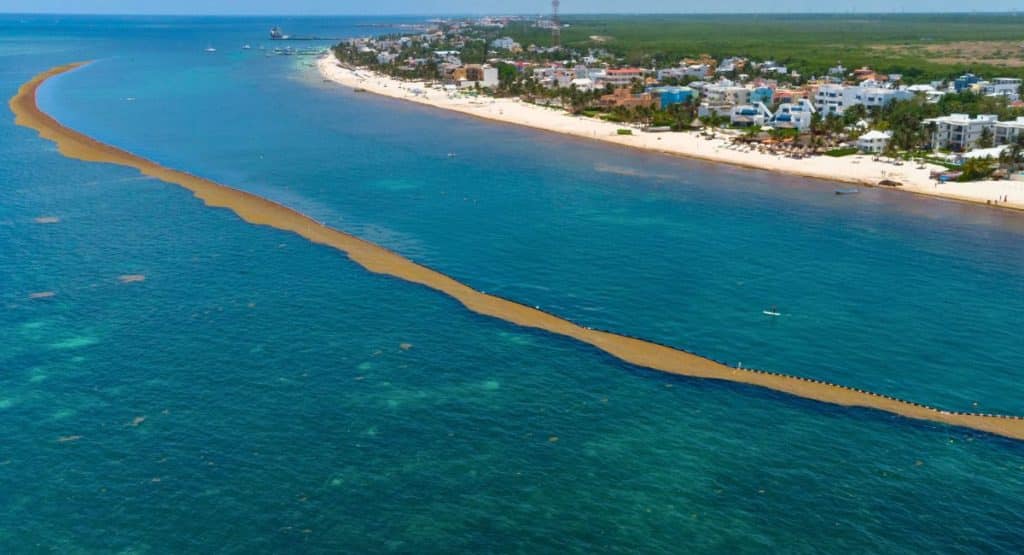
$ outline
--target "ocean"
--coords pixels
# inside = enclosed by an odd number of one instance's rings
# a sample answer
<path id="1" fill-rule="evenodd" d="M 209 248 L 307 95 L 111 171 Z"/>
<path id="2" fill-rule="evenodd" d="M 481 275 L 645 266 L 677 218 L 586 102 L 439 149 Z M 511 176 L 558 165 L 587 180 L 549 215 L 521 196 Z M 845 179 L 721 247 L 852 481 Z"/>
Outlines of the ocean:
<path id="1" fill-rule="evenodd" d="M 749 386 L 672 376 L 631 366 L 573 340 L 479 316 L 427 288 L 368 272 L 336 251 L 206 206 L 186 191 L 117 166 L 69 160 L 6 113 L 0 133 L 0 552 L 760 552 L 1013 552 L 1024 548 L 1024 444 L 983 433 L 809 401 Z M 306 57 L 266 55 L 273 24 L 292 34 L 335 38 L 384 32 L 401 18 L 169 18 L 0 15 L 0 92 L 7 98 L 36 73 L 74 60 L 95 62 L 43 86 L 40 106 L 71 128 L 152 160 L 267 197 L 484 290 L 591 326 L 673 345 L 725 362 L 835 382 L 949 409 L 1024 415 L 1024 221 L 1020 214 L 870 188 L 855 196 L 834 196 L 835 184 L 643 153 L 470 118 L 324 84 Z"/>

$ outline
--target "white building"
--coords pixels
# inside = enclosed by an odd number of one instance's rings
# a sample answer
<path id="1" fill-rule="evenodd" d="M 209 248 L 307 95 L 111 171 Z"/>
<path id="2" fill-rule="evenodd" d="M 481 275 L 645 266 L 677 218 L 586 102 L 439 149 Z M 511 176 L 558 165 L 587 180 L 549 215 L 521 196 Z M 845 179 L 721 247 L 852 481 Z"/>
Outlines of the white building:
<path id="1" fill-rule="evenodd" d="M 1016 143 L 1019 137 L 1024 135 L 1024 117 L 1019 117 L 1015 120 L 1009 121 L 1003 121 L 995 123 L 993 137 L 995 145 L 1004 145 Z"/>
<path id="2" fill-rule="evenodd" d="M 570 83 L 570 87 L 574 87 L 580 91 L 589 91 L 594 90 L 595 86 L 594 81 L 588 78 L 574 78 Z"/>
<path id="3" fill-rule="evenodd" d="M 491 48 L 498 50 L 521 50 L 521 46 L 510 37 L 502 37 L 492 41 L 490 44 Z"/>
<path id="4" fill-rule="evenodd" d="M 662 81 L 669 78 L 682 79 L 688 78 L 697 79 L 702 79 L 706 77 L 710 71 L 710 67 L 705 64 L 694 64 L 658 70 L 657 74 L 657 78 Z"/>
<path id="5" fill-rule="evenodd" d="M 543 86 L 547 88 L 557 88 L 568 87 L 574 79 L 579 78 L 577 71 L 557 65 L 551 65 L 549 66 L 533 68 L 533 77 Z"/>
<path id="6" fill-rule="evenodd" d="M 482 66 L 483 78 L 480 82 L 481 87 L 490 88 L 496 88 L 499 84 L 499 73 L 497 67 L 487 65 Z"/>
<path id="7" fill-rule="evenodd" d="M 733 106 L 717 105 L 711 105 L 706 102 L 702 102 L 698 107 L 697 113 L 699 118 L 703 119 L 712 116 L 727 117 L 731 119 Z"/>
<path id="8" fill-rule="evenodd" d="M 642 80 L 644 76 L 644 70 L 637 68 L 618 68 L 616 69 L 608 69 L 605 71 L 604 82 L 611 84 L 616 87 L 627 86 L 631 85 L 634 80 Z"/>
<path id="9" fill-rule="evenodd" d="M 1011 102 L 1016 101 L 1020 99 L 1020 88 L 1023 80 L 1016 78 L 996 78 L 991 81 L 984 81 L 977 84 L 979 94 L 986 96 L 991 96 L 1004 97 Z"/>
<path id="10" fill-rule="evenodd" d="M 591 68 L 583 64 L 577 64 L 572 68 L 575 78 L 580 79 L 590 79 L 596 82 L 599 77 L 603 77 L 605 74 L 604 69 L 596 68 Z"/>
<path id="11" fill-rule="evenodd" d="M 458 88 L 474 88 L 478 86 L 482 88 L 496 88 L 499 84 L 499 75 L 496 67 L 485 64 L 481 66 L 476 66 L 472 65 L 466 66 L 466 78 L 458 81 Z"/>
<path id="12" fill-rule="evenodd" d="M 457 66 L 461 66 L 462 64 L 460 57 L 460 53 L 457 51 L 434 51 L 433 56 L 436 63 L 443 64 L 451 64 Z"/>
<path id="13" fill-rule="evenodd" d="M 733 126 L 763 126 L 771 120 L 773 114 L 763 103 L 759 102 L 753 105 L 749 104 L 735 106 L 732 110 L 730 116 L 730 121 Z"/>
<path id="14" fill-rule="evenodd" d="M 730 81 L 726 83 L 707 84 L 702 88 L 702 93 L 706 102 L 711 105 L 733 106 L 750 103 L 750 98 L 751 90 L 745 87 L 733 85 Z"/>
<path id="15" fill-rule="evenodd" d="M 906 90 L 884 88 L 878 87 L 857 87 L 853 89 L 853 104 L 861 104 L 868 108 L 878 108 L 883 107 L 894 101 L 903 100 L 907 100 L 913 97 L 913 93 Z"/>
<path id="16" fill-rule="evenodd" d="M 815 94 L 814 99 L 815 108 L 821 113 L 823 117 L 831 115 L 841 115 L 849 108 L 856 105 L 862 105 L 868 108 L 878 108 L 883 107 L 896 100 L 906 100 L 912 98 L 914 93 L 906 90 L 877 87 L 849 86 L 833 84 L 821 85 Z"/>
<path id="17" fill-rule="evenodd" d="M 885 150 L 892 136 L 891 132 L 885 132 L 872 130 L 857 139 L 857 148 L 866 153 L 880 153 Z"/>
<path id="18" fill-rule="evenodd" d="M 975 147 L 986 129 L 994 133 L 994 128 L 998 117 L 994 115 L 979 115 L 973 118 L 966 114 L 952 114 L 947 116 L 923 120 L 925 125 L 935 124 L 935 131 L 932 138 L 932 147 L 936 149 L 948 149 L 956 151 L 965 151 Z"/>
<path id="19" fill-rule="evenodd" d="M 780 128 L 791 128 L 803 131 L 810 128 L 815 109 L 812 103 L 806 99 L 801 99 L 795 103 L 783 103 L 779 105 L 770 122 L 773 127 Z"/>
<path id="20" fill-rule="evenodd" d="M 814 96 L 814 101 L 815 109 L 822 114 L 822 118 L 831 115 L 841 115 L 847 107 L 845 100 L 845 86 L 836 84 L 826 84 L 819 87 Z"/>
<path id="21" fill-rule="evenodd" d="M 784 65 L 778 63 L 774 61 L 768 60 L 758 65 L 758 66 L 762 73 L 769 74 L 784 75 L 788 75 L 788 68 Z"/>
<path id="22" fill-rule="evenodd" d="M 716 73 L 726 73 L 735 71 L 745 65 L 747 60 L 745 58 L 737 57 L 728 57 L 723 59 L 716 69 Z"/>

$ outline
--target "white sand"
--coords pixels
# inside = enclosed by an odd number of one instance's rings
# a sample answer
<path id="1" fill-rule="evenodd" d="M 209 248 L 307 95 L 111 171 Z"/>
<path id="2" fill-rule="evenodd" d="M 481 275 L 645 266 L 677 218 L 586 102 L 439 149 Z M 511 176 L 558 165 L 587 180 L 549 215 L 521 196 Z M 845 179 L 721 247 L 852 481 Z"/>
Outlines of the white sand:
<path id="1" fill-rule="evenodd" d="M 319 58 L 317 63 L 320 73 L 325 79 L 353 88 L 483 118 L 663 153 L 796 175 L 873 186 L 886 179 L 902 184 L 897 190 L 979 203 L 995 203 L 1008 208 L 1024 209 L 1024 181 L 995 181 L 938 184 L 929 178 L 930 172 L 943 168 L 933 165 L 920 166 L 916 163 L 909 162 L 898 165 L 863 155 L 840 157 L 817 156 L 798 159 L 746 150 L 731 145 L 727 138 L 705 139 L 697 133 L 647 133 L 634 129 L 632 135 L 618 135 L 617 131 L 625 126 L 587 117 L 571 115 L 561 110 L 546 108 L 508 98 L 479 97 L 447 92 L 420 82 L 402 81 L 364 69 L 351 70 L 341 67 L 333 54 Z M 1005 196 L 1008 202 L 999 202 Z"/>

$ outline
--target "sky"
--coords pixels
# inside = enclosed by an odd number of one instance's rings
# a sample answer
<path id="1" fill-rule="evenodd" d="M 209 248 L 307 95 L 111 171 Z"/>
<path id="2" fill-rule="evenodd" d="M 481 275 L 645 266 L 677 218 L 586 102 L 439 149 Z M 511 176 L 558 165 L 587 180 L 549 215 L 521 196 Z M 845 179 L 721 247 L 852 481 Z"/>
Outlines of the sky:
<path id="1" fill-rule="evenodd" d="M 172 14 L 207 15 L 301 15 L 466 14 L 532 14 L 550 11 L 550 0 L 375 0 L 364 2 L 353 0 L 0 0 L 0 12 L 15 13 Z M 790 13 L 809 12 L 957 12 L 979 10 L 981 2 L 958 0 L 835 0 L 831 2 L 816 0 L 721 0 L 714 2 L 687 2 L 680 0 L 561 0 L 562 13 L 689 13 L 704 12 L 725 13 L 742 12 Z M 1024 4 L 1017 0 L 985 0 L 984 11 L 1024 11 Z"/>

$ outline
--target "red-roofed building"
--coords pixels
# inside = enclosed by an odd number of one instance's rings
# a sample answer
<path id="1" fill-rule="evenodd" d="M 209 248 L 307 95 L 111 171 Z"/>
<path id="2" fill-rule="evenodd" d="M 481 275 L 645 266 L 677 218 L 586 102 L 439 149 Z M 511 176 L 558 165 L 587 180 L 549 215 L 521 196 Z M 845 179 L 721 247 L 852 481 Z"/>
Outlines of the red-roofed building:
<path id="1" fill-rule="evenodd" d="M 617 86 L 629 85 L 635 80 L 642 80 L 644 74 L 644 70 L 637 68 L 620 68 L 618 69 L 609 69 L 605 71 L 604 82 Z"/>

